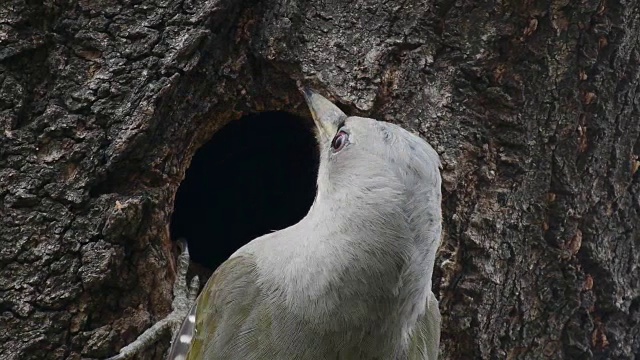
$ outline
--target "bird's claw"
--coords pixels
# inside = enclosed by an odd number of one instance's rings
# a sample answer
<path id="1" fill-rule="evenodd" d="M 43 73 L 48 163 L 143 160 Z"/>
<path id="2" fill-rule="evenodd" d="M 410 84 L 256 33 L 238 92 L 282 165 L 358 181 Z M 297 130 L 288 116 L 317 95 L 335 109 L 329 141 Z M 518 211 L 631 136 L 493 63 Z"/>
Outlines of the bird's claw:
<path id="1" fill-rule="evenodd" d="M 132 358 L 135 354 L 139 353 L 158 340 L 162 337 L 168 329 L 171 329 L 173 339 L 175 338 L 175 334 L 178 330 L 180 325 L 187 315 L 197 296 L 199 288 L 199 278 L 195 275 L 187 287 L 187 273 L 190 259 L 187 244 L 184 239 L 178 239 L 178 245 L 181 251 L 177 261 L 176 280 L 174 284 L 173 291 L 172 312 L 161 320 L 157 322 L 144 332 L 133 342 L 122 348 L 118 354 L 105 360 L 123 360 Z"/>

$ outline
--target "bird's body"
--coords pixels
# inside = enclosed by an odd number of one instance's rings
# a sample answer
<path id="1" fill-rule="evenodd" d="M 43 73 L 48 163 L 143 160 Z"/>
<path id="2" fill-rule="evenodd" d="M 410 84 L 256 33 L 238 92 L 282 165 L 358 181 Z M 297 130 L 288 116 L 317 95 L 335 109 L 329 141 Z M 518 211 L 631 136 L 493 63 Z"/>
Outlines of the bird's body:
<path id="1" fill-rule="evenodd" d="M 317 197 L 307 216 L 293 226 L 255 239 L 240 249 L 218 268 L 201 293 L 192 311 L 191 321 L 187 319 L 171 350 L 169 359 L 256 359 L 437 359 L 440 330 L 440 318 L 437 301 L 431 290 L 431 278 L 441 230 L 439 161 L 436 152 L 423 140 L 395 125 L 364 118 L 348 117 L 327 100 L 314 93 L 307 93 L 307 98 L 319 128 L 320 162 Z"/>

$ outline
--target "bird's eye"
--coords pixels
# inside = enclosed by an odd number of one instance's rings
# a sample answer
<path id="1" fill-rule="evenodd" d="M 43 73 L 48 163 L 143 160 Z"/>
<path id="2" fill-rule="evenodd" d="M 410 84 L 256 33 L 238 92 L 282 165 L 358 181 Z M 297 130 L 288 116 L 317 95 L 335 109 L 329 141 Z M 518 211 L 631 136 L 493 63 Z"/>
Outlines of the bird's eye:
<path id="1" fill-rule="evenodd" d="M 332 141 L 331 146 L 335 152 L 336 152 L 342 149 L 347 144 L 349 135 L 345 132 L 343 131 L 339 131 L 335 136 Z"/>

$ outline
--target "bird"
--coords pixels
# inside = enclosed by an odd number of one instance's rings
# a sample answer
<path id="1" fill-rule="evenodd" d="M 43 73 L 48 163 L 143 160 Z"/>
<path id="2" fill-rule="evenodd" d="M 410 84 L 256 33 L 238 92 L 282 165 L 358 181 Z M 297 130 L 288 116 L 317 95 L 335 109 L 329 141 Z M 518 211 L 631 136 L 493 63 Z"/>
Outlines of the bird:
<path id="1" fill-rule="evenodd" d="M 436 360 L 439 352 L 441 317 L 437 300 L 431 288 L 436 253 L 441 241 L 442 226 L 440 161 L 437 152 L 421 137 L 395 124 L 357 116 L 348 116 L 327 98 L 308 88 L 302 88 L 303 94 L 314 121 L 320 157 L 315 198 L 306 216 L 290 227 L 261 236 L 245 244 L 216 269 L 198 296 L 172 342 L 167 360 L 266 359 L 415 359 Z"/>

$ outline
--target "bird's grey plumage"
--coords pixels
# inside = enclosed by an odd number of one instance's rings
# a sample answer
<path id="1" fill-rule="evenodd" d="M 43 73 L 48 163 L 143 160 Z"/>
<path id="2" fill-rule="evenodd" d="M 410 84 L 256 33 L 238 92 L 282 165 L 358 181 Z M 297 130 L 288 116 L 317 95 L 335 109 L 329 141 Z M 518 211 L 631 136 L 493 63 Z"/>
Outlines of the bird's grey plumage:
<path id="1" fill-rule="evenodd" d="M 440 315 L 437 301 L 431 290 L 431 280 L 435 258 L 441 235 L 441 184 L 438 155 L 424 140 L 395 125 L 366 118 L 348 117 L 328 100 L 307 90 L 305 94 L 317 125 L 320 160 L 316 198 L 308 214 L 298 223 L 288 228 L 257 238 L 240 249 L 218 268 L 201 293 L 195 305 L 195 333 L 179 333 L 174 341 L 170 359 L 428 359 L 437 359 L 440 333 Z M 340 130 L 346 134 L 347 144 L 337 150 L 332 140 Z M 178 350 L 180 336 L 187 340 L 191 334 L 193 338 L 188 354 Z"/>

